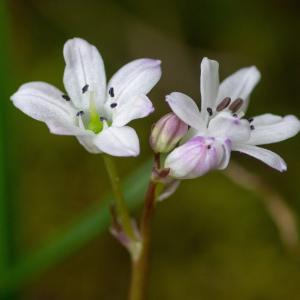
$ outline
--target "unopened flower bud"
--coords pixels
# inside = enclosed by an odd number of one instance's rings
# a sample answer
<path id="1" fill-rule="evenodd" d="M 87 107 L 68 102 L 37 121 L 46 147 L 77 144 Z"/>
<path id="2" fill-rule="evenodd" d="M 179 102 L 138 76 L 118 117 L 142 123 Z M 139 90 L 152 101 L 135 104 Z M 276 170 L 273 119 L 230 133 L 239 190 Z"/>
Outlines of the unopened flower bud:
<path id="1" fill-rule="evenodd" d="M 217 138 L 196 136 L 184 144 L 178 147 L 169 154 L 168 155 L 165 161 L 164 167 L 170 169 L 169 176 L 178 179 L 189 179 L 199 177 L 214 169 L 222 169 L 226 168 L 229 162 L 231 150 L 231 140 L 224 138 Z"/>
<path id="2" fill-rule="evenodd" d="M 150 140 L 150 144 L 155 153 L 167 153 L 171 151 L 176 145 L 186 134 L 188 130 L 188 125 L 180 119 L 173 113 L 169 113 L 162 117 L 154 126 L 151 133 Z"/>

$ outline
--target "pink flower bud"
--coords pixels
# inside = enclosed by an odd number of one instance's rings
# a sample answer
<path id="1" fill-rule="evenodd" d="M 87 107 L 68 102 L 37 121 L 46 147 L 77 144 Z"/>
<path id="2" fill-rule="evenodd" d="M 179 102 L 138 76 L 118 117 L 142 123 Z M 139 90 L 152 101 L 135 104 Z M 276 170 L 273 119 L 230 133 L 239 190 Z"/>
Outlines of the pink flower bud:
<path id="1" fill-rule="evenodd" d="M 167 153 L 171 151 L 176 145 L 186 134 L 188 130 L 188 125 L 180 119 L 173 113 L 169 113 L 162 117 L 154 126 L 151 133 L 150 138 L 150 144 L 155 153 Z"/>
<path id="2" fill-rule="evenodd" d="M 184 144 L 172 151 L 166 158 L 164 167 L 170 169 L 170 176 L 179 179 L 189 179 L 201 176 L 214 169 L 222 169 L 226 168 L 229 162 L 231 150 L 231 143 L 229 139 L 196 136 Z"/>

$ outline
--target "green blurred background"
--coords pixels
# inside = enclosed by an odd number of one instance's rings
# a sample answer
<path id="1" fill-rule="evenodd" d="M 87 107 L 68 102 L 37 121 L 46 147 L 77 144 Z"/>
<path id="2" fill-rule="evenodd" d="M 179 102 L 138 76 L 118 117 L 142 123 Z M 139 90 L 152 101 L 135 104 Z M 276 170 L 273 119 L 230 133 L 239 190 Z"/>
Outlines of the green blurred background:
<path id="1" fill-rule="evenodd" d="M 60 236 L 61 232 L 70 227 L 85 211 L 99 203 L 109 186 L 101 157 L 87 153 L 74 138 L 51 135 L 45 125 L 29 118 L 12 106 L 8 98 L 22 83 L 34 80 L 45 81 L 62 88 L 62 78 L 64 67 L 62 48 L 65 41 L 75 36 L 84 38 L 98 47 L 104 59 L 109 77 L 123 64 L 140 57 L 160 58 L 163 62 L 163 78 L 150 94 L 157 111 L 151 117 L 133 122 L 141 137 L 142 155 L 137 159 L 116 159 L 123 179 L 150 156 L 148 137 L 151 124 L 169 110 L 163 97 L 174 90 L 186 93 L 199 100 L 199 64 L 203 56 L 218 60 L 221 68 L 221 79 L 243 66 L 255 64 L 262 71 L 262 79 L 253 94 L 248 116 L 269 112 L 282 115 L 292 113 L 300 116 L 299 86 L 300 80 L 300 16 L 299 1 L 284 1 L 194 0 L 156 1 L 120 0 L 108 1 L 86 0 L 11 0 L 1 5 L 1 130 L 1 204 L 0 208 L 1 240 L 0 279 L 7 278 L 10 268 L 32 256 L 39 247 Z M 300 299 L 300 250 L 296 249 L 292 254 L 284 247 L 263 201 L 263 196 L 236 185 L 220 172 L 213 172 L 203 178 L 184 182 L 176 194 L 158 206 L 154 222 L 150 299 L 202 299 L 259 300 Z M 128 254 L 106 233 L 96 234 L 46 270 L 33 275 L 16 289 L 1 298 L 31 300 L 126 299 L 130 270 Z M 288 172 L 281 174 L 246 156 L 234 154 L 234 158 L 249 170 L 263 178 L 264 182 L 281 195 L 299 220 L 300 216 L 299 161 L 300 141 L 297 137 L 286 142 L 268 147 L 282 155 L 288 163 Z"/>

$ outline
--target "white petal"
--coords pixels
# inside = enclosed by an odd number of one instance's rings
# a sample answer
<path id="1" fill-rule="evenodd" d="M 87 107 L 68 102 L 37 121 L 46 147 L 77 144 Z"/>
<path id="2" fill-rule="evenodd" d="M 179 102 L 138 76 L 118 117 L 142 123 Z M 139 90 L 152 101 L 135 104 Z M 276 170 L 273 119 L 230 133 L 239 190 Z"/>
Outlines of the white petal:
<path id="1" fill-rule="evenodd" d="M 229 160 L 223 156 L 229 155 L 230 158 L 230 151 L 225 151 L 224 148 L 224 144 L 220 143 L 220 142 L 213 138 L 206 138 L 197 136 L 193 138 L 189 141 L 181 146 L 172 151 L 167 157 L 165 163 L 165 168 L 170 168 L 170 174 L 173 178 L 184 179 L 188 179 L 195 178 L 201 176 L 214 169 L 221 168 L 225 167 L 224 161 L 226 162 Z M 229 144 L 225 146 L 226 148 Z"/>
<path id="2" fill-rule="evenodd" d="M 203 117 L 207 122 L 209 116 L 207 112 L 207 108 L 213 108 L 216 102 L 217 98 L 218 91 L 219 85 L 219 65 L 217 61 L 211 60 L 207 58 L 204 58 L 201 63 L 201 75 L 200 79 L 201 95 L 201 113 Z"/>
<path id="3" fill-rule="evenodd" d="M 97 107 L 101 107 L 105 100 L 106 86 L 106 82 L 104 66 L 102 58 L 96 47 L 95 47 L 84 40 L 79 38 L 74 38 L 66 42 L 64 46 L 64 56 L 66 64 L 64 75 L 64 85 L 71 99 L 76 106 L 81 109 L 87 109 L 89 106 L 90 97 L 92 97 Z M 87 90 L 84 94 L 82 88 L 88 84 Z"/>
<path id="4" fill-rule="evenodd" d="M 220 141 L 220 144 L 222 148 L 219 147 L 219 151 L 223 157 L 220 161 L 218 168 L 219 169 L 224 170 L 222 169 L 226 169 L 230 161 L 231 155 L 232 146 L 232 142 L 228 139 L 219 139 L 218 142 Z"/>
<path id="5" fill-rule="evenodd" d="M 53 86 L 43 82 L 32 82 L 22 85 L 18 90 L 11 98 L 15 106 L 19 108 L 24 113 L 35 119 L 46 123 L 51 133 L 62 135 L 81 135 L 86 133 L 76 126 L 76 114 L 77 112 L 73 106 L 62 97 L 63 93 Z"/>
<path id="6" fill-rule="evenodd" d="M 277 115 L 269 114 L 271 113 L 267 113 L 265 114 L 261 114 L 263 115 L 256 116 L 252 118 L 253 120 L 251 124 L 255 125 L 253 126 L 263 125 L 267 125 L 276 123 L 282 120 L 282 117 Z"/>
<path id="7" fill-rule="evenodd" d="M 241 145 L 236 145 L 233 149 L 234 151 L 238 151 L 244 153 L 253 157 L 259 160 L 260 160 L 271 167 L 281 172 L 286 171 L 287 167 L 285 162 L 280 156 L 273 152 L 269 150 L 259 147 L 251 145 L 239 144 Z"/>
<path id="8" fill-rule="evenodd" d="M 203 119 L 202 121 L 201 115 L 198 108 L 196 104 L 191 98 L 184 94 L 179 92 L 174 92 L 169 95 L 166 96 L 166 100 L 170 106 L 173 112 L 184 122 L 194 128 L 200 130 L 202 130 L 204 126 Z"/>
<path id="9" fill-rule="evenodd" d="M 117 107 L 113 108 L 110 109 L 114 112 L 112 112 L 112 117 L 113 121 L 112 125 L 115 126 L 120 127 L 125 125 L 131 121 L 132 120 L 142 118 L 147 116 L 154 111 L 154 107 L 153 107 L 152 103 L 148 97 L 144 95 L 138 95 L 129 98 L 125 101 L 118 103 Z"/>
<path id="10" fill-rule="evenodd" d="M 109 106 L 113 102 L 119 103 L 132 100 L 130 98 L 143 94 L 147 95 L 159 80 L 161 76 L 161 61 L 152 59 L 139 59 L 131 62 L 122 67 L 111 79 L 108 84 L 107 89 L 107 97 Z M 111 89 L 113 89 L 113 93 L 110 93 Z"/>
<path id="11" fill-rule="evenodd" d="M 299 133 L 300 129 L 300 123 L 296 116 L 290 115 L 284 117 L 279 121 L 274 122 L 269 124 L 263 125 L 256 125 L 255 122 L 259 117 L 255 117 L 253 122 L 255 129 L 251 131 L 250 139 L 246 144 L 259 145 L 274 143 L 278 142 L 292 137 Z M 262 122 L 261 118 L 259 122 Z"/>
<path id="12" fill-rule="evenodd" d="M 103 152 L 109 154 L 113 156 L 127 157 L 128 156 L 136 156 L 140 153 L 139 144 L 139 140 L 135 130 L 127 126 L 122 127 L 109 127 L 105 129 L 100 133 L 96 137 L 94 141 L 95 145 Z"/>
<path id="13" fill-rule="evenodd" d="M 91 135 L 83 136 L 77 136 L 77 138 L 80 144 L 89 152 L 95 154 L 102 153 L 102 151 L 96 146 L 94 142 L 95 138 L 95 134 L 89 134 Z"/>
<path id="14" fill-rule="evenodd" d="M 251 93 L 254 88 L 260 79 L 261 75 L 257 68 L 254 66 L 245 68 L 239 70 L 228 77 L 220 84 L 219 91 L 217 99 L 217 105 L 226 97 L 230 97 L 233 101 L 238 98 L 242 98 L 245 102 L 239 111 L 245 111 L 248 104 L 248 100 Z"/>
<path id="15" fill-rule="evenodd" d="M 215 117 L 211 120 L 209 124 L 208 131 L 210 136 L 227 138 L 231 140 L 232 143 L 244 141 L 248 140 L 250 136 L 250 126 L 248 121 L 244 119 L 240 119 L 237 117 L 232 116 L 229 112 L 221 112 Z"/>

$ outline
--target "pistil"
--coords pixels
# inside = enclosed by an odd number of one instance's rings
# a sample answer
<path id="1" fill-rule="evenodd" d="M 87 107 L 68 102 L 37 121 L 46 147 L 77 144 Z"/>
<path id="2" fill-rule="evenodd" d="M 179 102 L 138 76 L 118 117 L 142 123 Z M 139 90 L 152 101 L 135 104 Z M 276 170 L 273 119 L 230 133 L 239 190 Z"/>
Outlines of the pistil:
<path id="1" fill-rule="evenodd" d="M 90 95 L 89 108 L 89 120 L 88 129 L 92 131 L 97 134 L 97 133 L 101 132 L 103 128 L 103 124 L 100 119 L 99 115 L 96 108 L 95 102 L 92 96 L 92 92 Z"/>

